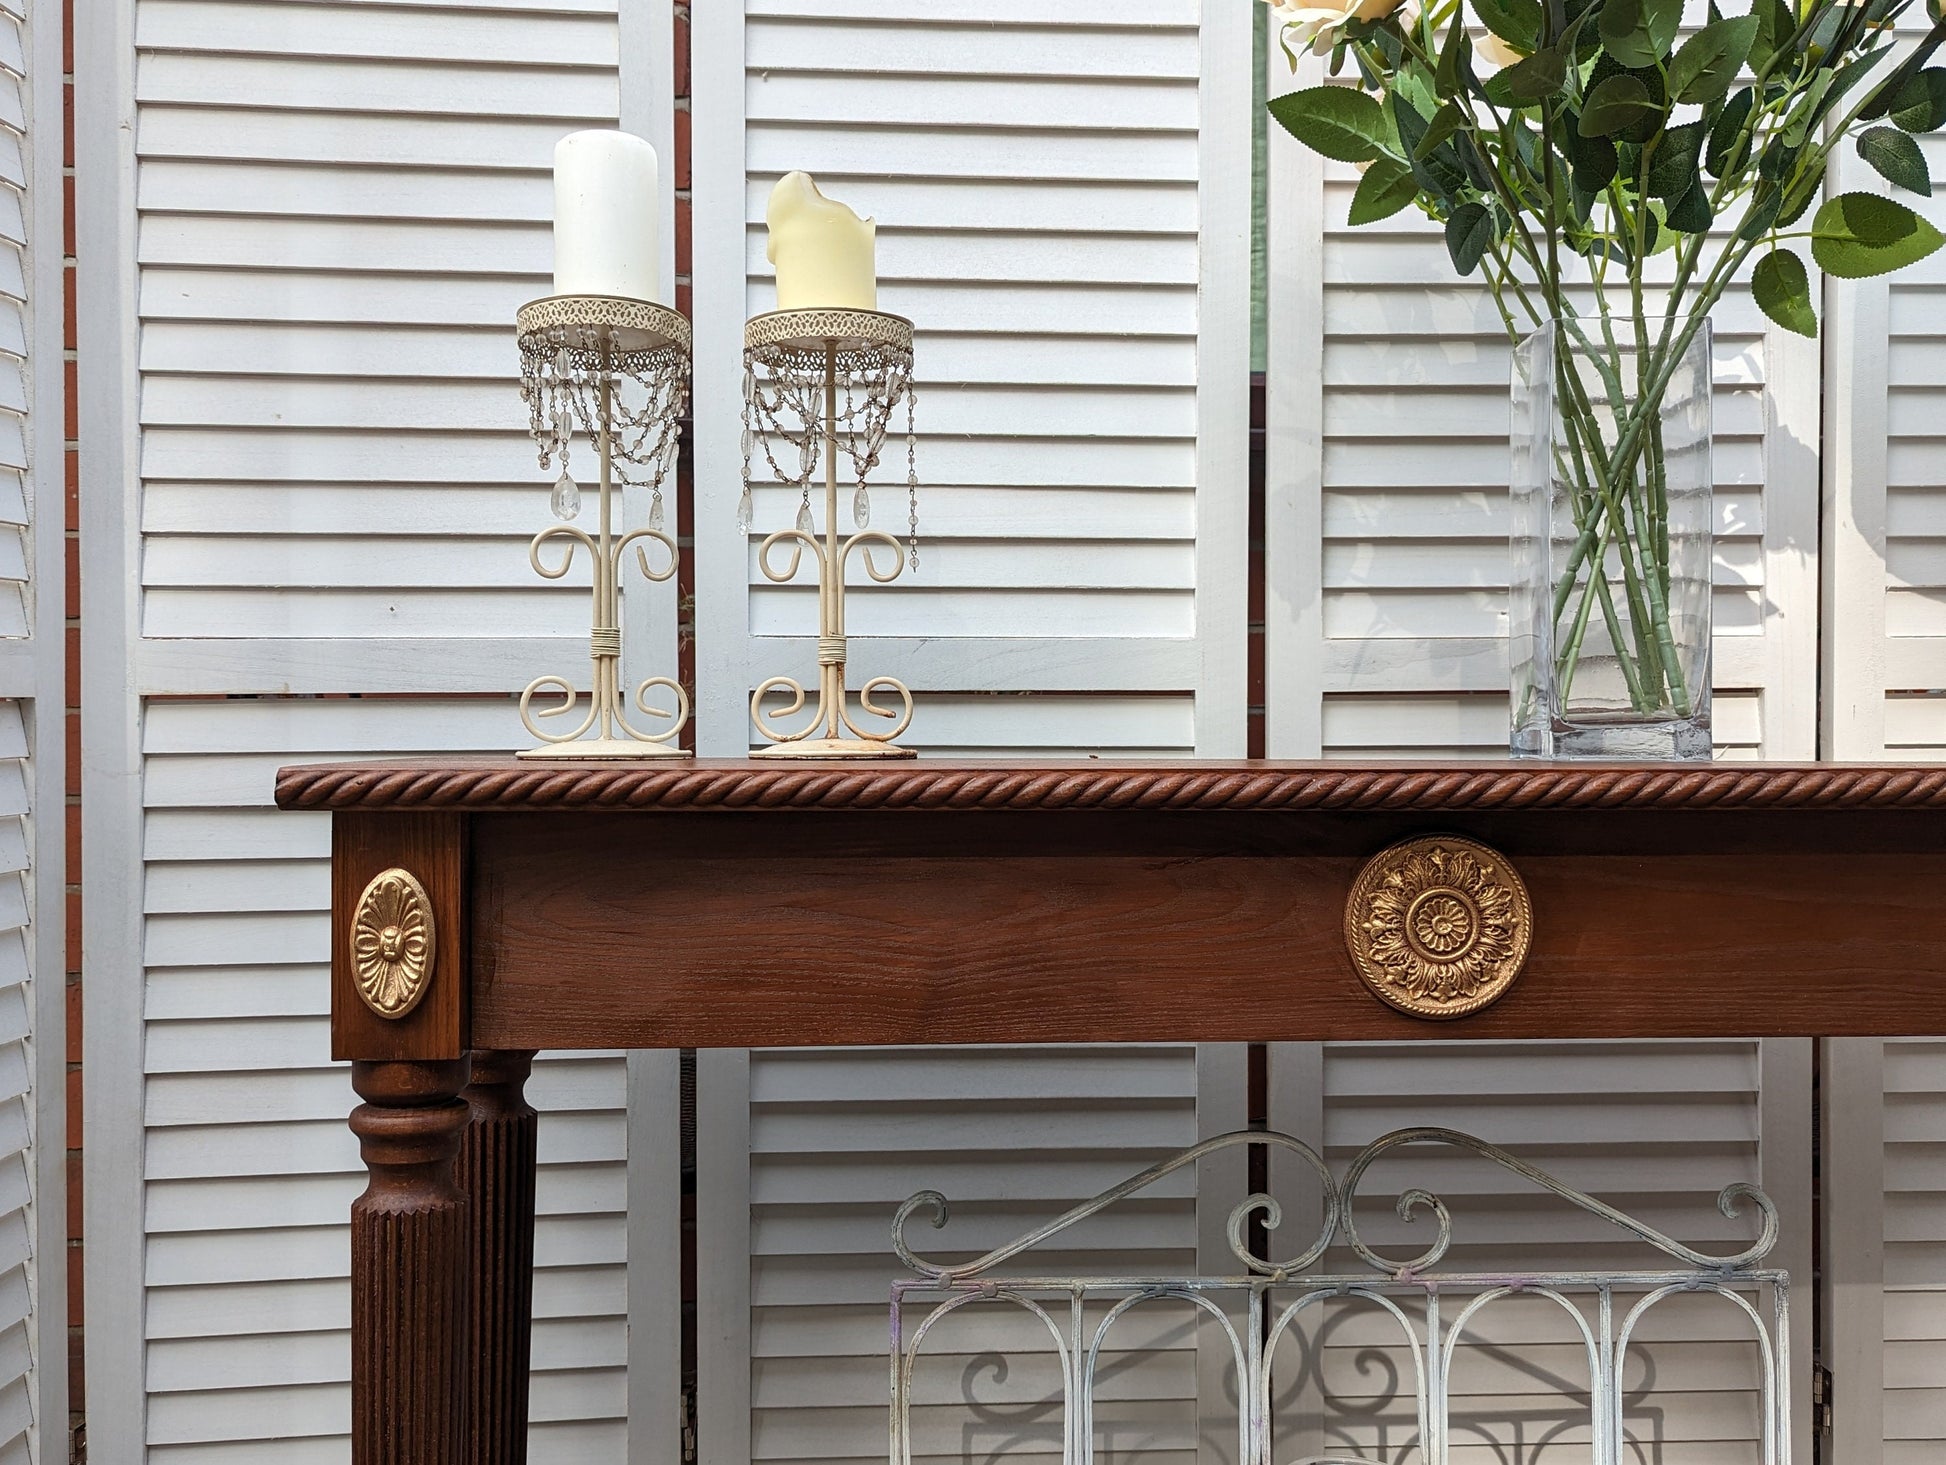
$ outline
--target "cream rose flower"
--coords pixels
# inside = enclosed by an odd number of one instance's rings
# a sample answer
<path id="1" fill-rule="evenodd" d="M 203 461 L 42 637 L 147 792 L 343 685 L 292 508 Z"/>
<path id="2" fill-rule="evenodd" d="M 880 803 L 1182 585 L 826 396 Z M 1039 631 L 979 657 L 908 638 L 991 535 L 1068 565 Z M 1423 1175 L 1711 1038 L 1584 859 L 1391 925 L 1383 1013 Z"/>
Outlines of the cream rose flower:
<path id="1" fill-rule="evenodd" d="M 1492 32 L 1485 32 L 1475 44 L 1474 51 L 1497 67 L 1509 67 L 1524 59 L 1526 55 Z"/>
<path id="2" fill-rule="evenodd" d="M 1335 31 L 1352 20 L 1374 21 L 1386 18 L 1399 10 L 1404 0 L 1264 0 L 1271 6 L 1272 21 L 1299 32 L 1301 42 L 1321 53 L 1329 49 L 1335 40 Z"/>

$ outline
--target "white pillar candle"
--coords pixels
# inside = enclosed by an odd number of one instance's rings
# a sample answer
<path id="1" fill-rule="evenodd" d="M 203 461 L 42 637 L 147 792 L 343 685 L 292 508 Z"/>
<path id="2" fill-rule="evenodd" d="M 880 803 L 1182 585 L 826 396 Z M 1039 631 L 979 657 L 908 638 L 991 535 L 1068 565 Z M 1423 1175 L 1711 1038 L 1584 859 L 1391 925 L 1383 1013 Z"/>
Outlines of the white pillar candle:
<path id="1" fill-rule="evenodd" d="M 810 174 L 795 170 L 781 178 L 770 195 L 766 217 L 769 235 L 767 257 L 775 267 L 778 310 L 834 308 L 876 310 L 875 221 L 861 218 L 845 204 L 823 196 Z"/>
<path id="2" fill-rule="evenodd" d="M 645 139 L 617 130 L 583 130 L 565 136 L 555 145 L 554 286 L 555 294 L 616 296 L 659 302 L 661 297 L 658 228 L 658 165 L 654 149 Z"/>

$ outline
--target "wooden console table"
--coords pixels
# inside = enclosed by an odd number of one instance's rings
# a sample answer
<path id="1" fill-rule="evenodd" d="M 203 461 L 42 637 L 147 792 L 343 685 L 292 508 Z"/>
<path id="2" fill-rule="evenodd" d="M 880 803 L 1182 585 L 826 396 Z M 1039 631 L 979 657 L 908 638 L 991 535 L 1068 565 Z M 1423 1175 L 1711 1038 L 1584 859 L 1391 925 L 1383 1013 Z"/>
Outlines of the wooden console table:
<path id="1" fill-rule="evenodd" d="M 536 1118 L 521 1092 L 535 1050 L 589 1047 L 1946 1034 L 1946 768 L 1783 766 L 1382 765 L 1098 761 L 786 765 L 740 761 L 607 765 L 445 759 L 283 769 L 278 805 L 333 812 L 332 1046 L 364 1101 L 351 1116 L 371 1181 L 352 1209 L 353 1456 L 358 1465 L 496 1465 L 525 1459 Z M 1531 951 L 1503 1000 L 1451 1022 L 1426 1022 L 1379 1002 L 1347 955 L 1346 900 L 1367 858 L 1404 837 L 1465 835 L 1507 858 L 1532 896 Z"/>

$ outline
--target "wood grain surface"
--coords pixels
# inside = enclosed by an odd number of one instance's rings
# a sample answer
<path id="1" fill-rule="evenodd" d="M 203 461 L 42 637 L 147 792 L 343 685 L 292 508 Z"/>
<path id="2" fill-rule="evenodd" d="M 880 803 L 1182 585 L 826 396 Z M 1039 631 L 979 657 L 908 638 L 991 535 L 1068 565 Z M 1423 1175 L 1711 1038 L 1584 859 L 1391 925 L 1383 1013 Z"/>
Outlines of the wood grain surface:
<path id="1" fill-rule="evenodd" d="M 527 1461 L 538 1115 L 523 1095 L 534 1053 L 481 1050 L 471 1054 L 471 1077 L 462 1095 L 470 1111 L 455 1165 L 456 1184 L 468 1200 L 467 1268 L 471 1298 L 465 1365 L 465 1459 L 469 1465 L 524 1465 Z"/>
<path id="2" fill-rule="evenodd" d="M 1440 819 L 1376 814 L 1143 813 L 845 814 L 779 825 L 769 815 L 483 814 L 472 817 L 473 1041 L 490 1047 L 680 1046 L 1939 1033 L 1946 1030 L 1946 821 L 1933 814 L 1826 811 L 1532 811 Z M 1385 1008 L 1355 979 L 1341 934 L 1345 897 L 1364 859 L 1405 833 L 1469 834 L 1511 856 L 1533 894 L 1535 937 L 1525 973 L 1499 1004 L 1456 1022 L 1428 1023 Z"/>
<path id="3" fill-rule="evenodd" d="M 467 1199 L 454 1183 L 454 1162 L 469 1109 L 459 1097 L 468 1066 L 461 1060 L 437 1063 L 354 1063 L 352 1086 L 365 1101 L 349 1117 L 369 1173 L 368 1189 L 351 1205 L 352 1465 L 472 1465 L 465 1451 L 466 1353 L 469 1311 Z"/>
<path id="4" fill-rule="evenodd" d="M 465 818 L 457 813 L 419 811 L 372 813 L 352 811 L 332 816 L 332 1055 L 334 1059 L 458 1059 L 465 1055 Z M 401 1018 L 386 1018 L 371 1010 L 357 993 L 352 960 L 352 917 L 364 888 L 375 876 L 392 867 L 404 868 L 420 882 L 431 901 L 435 935 L 433 977 L 418 1005 Z"/>

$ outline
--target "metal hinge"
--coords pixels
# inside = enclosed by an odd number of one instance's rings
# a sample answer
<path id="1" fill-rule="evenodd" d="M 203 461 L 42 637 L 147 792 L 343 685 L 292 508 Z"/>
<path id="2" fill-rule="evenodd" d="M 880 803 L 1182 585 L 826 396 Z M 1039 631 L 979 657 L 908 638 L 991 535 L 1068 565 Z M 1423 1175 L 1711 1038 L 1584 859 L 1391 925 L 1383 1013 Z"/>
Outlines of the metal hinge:
<path id="1" fill-rule="evenodd" d="M 1832 1371 L 1822 1364 L 1814 1363 L 1812 1383 L 1812 1427 L 1817 1433 L 1826 1434 L 1831 1432 L 1833 1425 L 1833 1399 L 1834 1383 Z"/>

